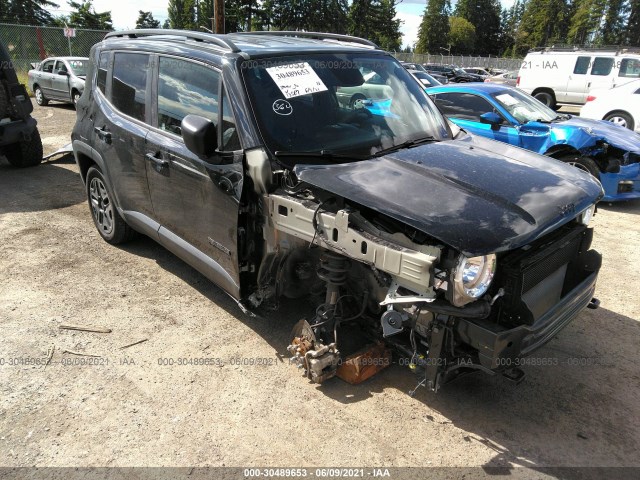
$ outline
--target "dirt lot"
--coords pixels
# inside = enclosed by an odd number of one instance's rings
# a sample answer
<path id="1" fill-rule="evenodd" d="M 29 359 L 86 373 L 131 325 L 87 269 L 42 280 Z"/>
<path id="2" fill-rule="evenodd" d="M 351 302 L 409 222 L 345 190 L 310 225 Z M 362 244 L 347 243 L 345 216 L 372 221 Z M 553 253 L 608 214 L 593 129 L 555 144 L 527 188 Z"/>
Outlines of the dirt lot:
<path id="1" fill-rule="evenodd" d="M 597 293 L 603 307 L 585 312 L 536 355 L 535 359 L 551 359 L 552 366 L 525 366 L 527 377 L 518 387 L 504 379 L 473 374 L 433 394 L 421 389 L 415 399 L 406 394 L 417 382 L 408 369 L 394 365 L 360 386 L 351 386 L 335 379 L 321 386 L 310 384 L 284 359 L 291 327 L 298 319 L 294 305 L 267 319 L 246 317 L 227 296 L 192 269 L 152 241 L 144 238 L 119 249 L 102 241 L 93 226 L 75 164 L 69 157 L 27 170 L 15 170 L 2 159 L 0 165 L 0 466 L 483 466 L 540 468 L 547 466 L 637 466 L 640 447 L 639 343 L 640 335 L 640 267 L 640 202 L 601 206 L 595 221 L 595 247 L 605 255 Z M 35 108 L 47 152 L 66 143 L 76 114 L 67 106 Z M 112 333 L 102 334 L 58 330 L 60 323 L 112 328 Z M 52 346 L 56 349 L 49 367 L 20 364 L 26 359 L 46 357 Z M 183 358 L 206 359 L 212 365 L 177 365 Z M 64 365 L 62 361 L 86 361 L 91 358 L 96 365 Z M 63 353 L 65 349 L 101 357 L 84 357 Z M 123 350 L 119 347 L 144 339 L 148 341 Z"/>

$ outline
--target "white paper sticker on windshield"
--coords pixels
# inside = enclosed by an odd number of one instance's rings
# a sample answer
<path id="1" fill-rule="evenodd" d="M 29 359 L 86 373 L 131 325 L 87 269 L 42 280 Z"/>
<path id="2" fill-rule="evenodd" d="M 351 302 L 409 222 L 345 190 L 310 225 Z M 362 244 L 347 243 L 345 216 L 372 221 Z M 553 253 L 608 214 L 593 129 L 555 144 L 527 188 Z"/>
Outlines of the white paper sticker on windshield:
<path id="1" fill-rule="evenodd" d="M 266 70 L 272 78 L 285 97 L 289 98 L 328 90 L 322 81 L 306 61 L 300 63 L 290 64 L 267 68 Z"/>
<path id="2" fill-rule="evenodd" d="M 512 96 L 510 94 L 506 93 L 507 94 L 501 94 L 496 96 L 496 99 L 505 105 L 510 106 L 519 103 L 517 99 L 516 99 Z"/>

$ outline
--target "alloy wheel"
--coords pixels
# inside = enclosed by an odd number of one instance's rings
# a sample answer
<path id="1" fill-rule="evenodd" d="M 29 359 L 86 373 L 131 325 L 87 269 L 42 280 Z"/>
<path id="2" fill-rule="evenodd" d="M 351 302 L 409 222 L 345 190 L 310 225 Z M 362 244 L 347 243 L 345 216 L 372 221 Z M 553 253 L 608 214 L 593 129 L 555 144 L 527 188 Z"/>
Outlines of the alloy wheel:
<path id="1" fill-rule="evenodd" d="M 103 234 L 109 236 L 113 230 L 113 207 L 104 184 L 100 178 L 95 177 L 91 180 L 89 189 L 90 201 L 93 216 L 96 224 Z"/>

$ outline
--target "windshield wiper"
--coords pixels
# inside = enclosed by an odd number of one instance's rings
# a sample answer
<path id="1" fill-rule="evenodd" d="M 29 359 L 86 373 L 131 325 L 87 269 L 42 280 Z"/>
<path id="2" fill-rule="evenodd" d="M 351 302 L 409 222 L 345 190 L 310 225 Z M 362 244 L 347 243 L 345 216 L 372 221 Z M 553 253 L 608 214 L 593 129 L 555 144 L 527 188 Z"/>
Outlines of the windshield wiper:
<path id="1" fill-rule="evenodd" d="M 571 115 L 569 114 L 560 114 L 562 115 L 558 115 L 551 121 L 562 121 L 567 120 L 571 118 Z"/>
<path id="2" fill-rule="evenodd" d="M 330 150 L 322 150 L 313 152 L 305 151 L 275 151 L 274 154 L 277 157 L 304 157 L 321 158 L 329 160 L 337 159 L 342 160 L 344 159 L 349 160 L 361 160 L 369 158 L 369 156 L 349 154 L 343 154 L 335 153 Z"/>
<path id="3" fill-rule="evenodd" d="M 434 136 L 428 136 L 417 139 L 409 140 L 385 149 L 380 150 L 373 155 L 373 157 L 377 157 L 394 152 L 400 150 L 413 147 L 427 143 L 438 141 Z"/>

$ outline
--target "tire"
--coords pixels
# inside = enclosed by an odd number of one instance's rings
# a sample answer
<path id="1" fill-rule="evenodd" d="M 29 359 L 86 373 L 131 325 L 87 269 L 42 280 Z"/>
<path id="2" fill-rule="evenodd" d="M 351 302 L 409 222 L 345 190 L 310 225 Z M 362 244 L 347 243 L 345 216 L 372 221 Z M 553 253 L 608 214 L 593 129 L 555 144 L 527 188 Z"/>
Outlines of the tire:
<path id="1" fill-rule="evenodd" d="M 552 109 L 556 109 L 556 103 L 554 95 L 548 92 L 544 91 L 535 94 L 534 97 L 535 98 L 548 107 Z"/>
<path id="2" fill-rule="evenodd" d="M 631 115 L 626 112 L 618 111 L 616 112 L 612 112 L 605 116 L 603 120 L 609 121 L 613 123 L 624 127 L 633 131 L 635 127 L 634 121 Z"/>
<path id="3" fill-rule="evenodd" d="M 100 235 L 105 241 L 113 245 L 125 243 L 135 237 L 135 232 L 122 218 L 113 202 L 104 177 L 101 172 L 97 167 L 90 167 L 87 173 L 86 180 L 86 190 L 88 202 L 94 224 Z"/>
<path id="4" fill-rule="evenodd" d="M 44 106 L 48 105 L 49 101 L 49 100 L 45 98 L 43 93 L 40 87 L 36 86 L 34 89 L 34 94 L 36 102 L 39 106 Z"/>
<path id="5" fill-rule="evenodd" d="M 598 180 L 600 180 L 600 170 L 598 166 L 595 161 L 591 158 L 586 156 L 580 156 L 577 154 L 573 155 L 568 155 L 558 158 L 560 160 L 566 163 L 589 173 Z"/>
<path id="6" fill-rule="evenodd" d="M 6 157 L 10 164 L 19 168 L 32 167 L 38 165 L 42 162 L 43 154 L 43 148 L 41 138 L 38 130 L 36 129 L 32 132 L 30 140 L 18 142 L 4 147 Z"/>
<path id="7" fill-rule="evenodd" d="M 356 107 L 356 102 L 363 100 L 366 100 L 366 97 L 364 95 L 360 94 L 355 94 L 350 100 L 350 101 L 349 105 L 351 109 L 355 109 Z"/>

